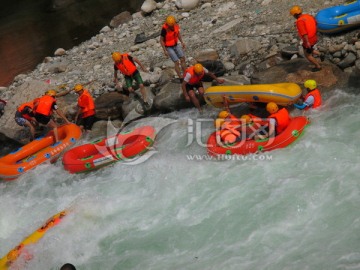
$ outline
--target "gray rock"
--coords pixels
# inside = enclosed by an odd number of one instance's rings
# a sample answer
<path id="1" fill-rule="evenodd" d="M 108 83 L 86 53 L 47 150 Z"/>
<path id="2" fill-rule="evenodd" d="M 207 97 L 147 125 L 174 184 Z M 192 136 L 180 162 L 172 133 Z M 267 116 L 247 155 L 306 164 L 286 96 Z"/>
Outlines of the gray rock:
<path id="1" fill-rule="evenodd" d="M 344 59 L 337 64 L 340 68 L 344 69 L 349 67 L 353 65 L 355 63 L 356 59 L 356 55 L 352 53 L 349 53 Z"/>
<path id="2" fill-rule="evenodd" d="M 54 53 L 55 56 L 62 56 L 66 54 L 66 51 L 62 48 L 58 48 Z"/>
<path id="3" fill-rule="evenodd" d="M 125 11 L 123 12 L 122 12 L 116 16 L 111 20 L 109 25 L 113 28 L 119 27 L 118 26 L 128 22 L 132 20 L 133 18 L 130 13 L 131 12 Z"/>

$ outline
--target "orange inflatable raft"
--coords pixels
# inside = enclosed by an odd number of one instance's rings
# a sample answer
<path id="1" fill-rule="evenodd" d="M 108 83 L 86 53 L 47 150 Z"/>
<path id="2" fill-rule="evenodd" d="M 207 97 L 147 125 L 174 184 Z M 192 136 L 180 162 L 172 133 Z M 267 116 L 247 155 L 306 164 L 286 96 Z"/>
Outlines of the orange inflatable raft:
<path id="1" fill-rule="evenodd" d="M 213 156 L 226 155 L 230 155 L 234 154 L 243 155 L 273 150 L 286 147 L 299 138 L 299 137 L 303 132 L 305 127 L 310 123 L 307 117 L 302 116 L 298 116 L 291 119 L 291 121 L 287 128 L 280 134 L 272 138 L 261 140 L 244 140 L 238 141 L 232 144 L 224 144 L 221 142 L 217 131 L 211 134 L 208 140 L 207 145 L 208 154 Z"/>
<path id="2" fill-rule="evenodd" d="M 10 268 L 20 256 L 24 255 L 24 260 L 27 261 L 32 259 L 32 255 L 26 252 L 26 247 L 29 245 L 34 244 L 40 240 L 44 236 L 47 231 L 61 222 L 62 220 L 68 213 L 67 211 L 62 211 L 53 216 L 49 219 L 38 229 L 27 237 L 18 245 L 13 249 L 7 253 L 4 257 L 0 259 L 0 270 L 5 270 Z"/>
<path id="3" fill-rule="evenodd" d="M 65 169 L 71 173 L 76 173 L 94 170 L 121 160 L 129 159 L 146 152 L 153 143 L 155 139 L 155 129 L 151 126 L 143 126 L 127 132 L 122 132 L 114 136 L 102 138 L 91 143 L 75 147 L 65 153 L 63 157 L 63 164 Z"/>
<path id="4" fill-rule="evenodd" d="M 58 132 L 59 142 L 55 143 L 54 135 L 52 131 L 48 133 L 45 137 L 38 138 L 13 152 L 1 158 L 0 159 L 0 179 L 7 180 L 14 180 L 21 175 L 39 165 L 48 161 L 52 163 L 56 161 L 60 154 L 69 147 L 73 145 L 81 136 L 81 130 L 76 124 L 67 124 L 62 126 L 58 127 Z"/>

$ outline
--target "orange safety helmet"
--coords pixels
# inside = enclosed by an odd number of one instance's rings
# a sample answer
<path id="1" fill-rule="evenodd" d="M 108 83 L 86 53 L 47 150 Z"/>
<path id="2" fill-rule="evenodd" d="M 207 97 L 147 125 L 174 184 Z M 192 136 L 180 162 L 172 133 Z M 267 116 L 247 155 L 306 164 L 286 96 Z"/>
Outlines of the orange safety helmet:
<path id="1" fill-rule="evenodd" d="M 224 110 L 224 111 L 219 112 L 218 117 L 218 118 L 223 119 L 224 119 L 230 115 L 230 113 L 229 112 Z"/>
<path id="2" fill-rule="evenodd" d="M 199 63 L 198 63 L 194 65 L 194 72 L 197 74 L 201 74 L 204 70 L 203 66 Z"/>
<path id="3" fill-rule="evenodd" d="M 82 84 L 76 84 L 74 88 L 74 91 L 77 92 L 78 92 L 84 89 Z"/>
<path id="4" fill-rule="evenodd" d="M 56 90 L 52 89 L 48 90 L 45 92 L 45 96 L 46 95 L 50 96 L 55 97 L 57 93 Z"/>
<path id="5" fill-rule="evenodd" d="M 166 19 L 166 24 L 169 26 L 174 26 L 176 23 L 176 21 L 174 17 L 172 16 L 168 16 Z"/>
<path id="6" fill-rule="evenodd" d="M 297 15 L 302 13 L 302 8 L 299 6 L 296 5 L 294 6 L 290 9 L 290 13 L 292 16 Z"/>
<path id="7" fill-rule="evenodd" d="M 113 52 L 112 55 L 112 59 L 116 62 L 117 62 L 121 61 L 122 57 L 123 56 L 119 53 L 121 52 Z"/>
<path id="8" fill-rule="evenodd" d="M 276 103 L 272 102 L 269 102 L 266 107 L 266 110 L 271 114 L 276 113 L 278 111 L 278 107 Z"/>

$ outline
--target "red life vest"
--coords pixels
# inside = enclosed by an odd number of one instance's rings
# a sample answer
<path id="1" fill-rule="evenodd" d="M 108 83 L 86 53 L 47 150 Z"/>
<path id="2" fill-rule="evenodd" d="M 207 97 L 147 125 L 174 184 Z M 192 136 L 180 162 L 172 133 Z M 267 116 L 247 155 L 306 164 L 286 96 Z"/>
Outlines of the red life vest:
<path id="1" fill-rule="evenodd" d="M 24 107 L 29 107 L 32 111 L 34 107 L 34 101 L 29 101 L 31 102 L 27 102 L 22 104 L 18 107 L 17 111 L 21 113 L 23 118 L 24 118 L 30 121 L 32 120 L 32 117 L 28 114 L 23 114 L 22 111 L 26 108 Z"/>
<path id="2" fill-rule="evenodd" d="M 84 89 L 82 94 L 79 96 L 78 101 L 78 105 L 81 109 L 82 117 L 83 118 L 91 116 L 95 114 L 95 106 L 94 101 L 88 90 Z"/>
<path id="3" fill-rule="evenodd" d="M 56 102 L 56 99 L 53 97 L 46 95 L 43 96 L 38 99 L 38 104 L 35 109 L 35 113 L 37 114 L 41 114 L 46 116 L 50 116 L 52 112 L 52 107 L 54 102 Z"/>
<path id="4" fill-rule="evenodd" d="M 121 54 L 122 58 L 121 62 L 117 63 L 115 63 L 116 67 L 120 70 L 120 72 L 127 76 L 131 76 L 137 69 L 135 64 L 131 61 L 130 62 L 129 55 L 127 54 Z"/>
<path id="5" fill-rule="evenodd" d="M 290 122 L 290 117 L 288 111 L 284 108 L 282 108 L 276 113 L 270 115 L 269 118 L 274 118 L 276 121 L 276 130 L 277 134 L 279 134 L 286 129 Z"/>
<path id="6" fill-rule="evenodd" d="M 194 72 L 194 66 L 190 66 L 192 67 L 187 68 L 184 74 L 184 78 L 185 77 L 187 72 L 188 73 L 192 76 L 191 77 L 188 83 L 188 84 L 193 85 L 195 85 L 199 83 L 204 76 L 205 75 L 205 71 L 202 72 L 202 74 L 198 75 Z"/>
<path id="7" fill-rule="evenodd" d="M 174 25 L 174 29 L 170 29 L 170 27 L 165 23 L 162 28 L 166 30 L 166 34 L 164 38 L 164 42 L 166 47 L 171 47 L 176 45 L 178 41 L 178 38 L 180 29 L 177 23 Z"/>
<path id="8" fill-rule="evenodd" d="M 304 109 L 307 110 L 311 108 L 316 108 L 320 106 L 321 106 L 322 102 L 320 91 L 317 89 L 315 89 L 311 91 L 306 95 L 304 100 L 306 101 L 306 100 L 309 96 L 313 96 L 314 100 L 314 102 L 312 106 L 310 107 L 308 106 Z"/>
<path id="9" fill-rule="evenodd" d="M 309 43 L 312 45 L 316 44 L 317 40 L 317 36 L 316 34 L 317 30 L 317 26 L 316 21 L 314 17 L 308 14 L 301 14 L 299 18 L 298 18 L 296 22 L 298 33 L 303 40 L 303 36 L 306 35 L 308 36 Z"/>

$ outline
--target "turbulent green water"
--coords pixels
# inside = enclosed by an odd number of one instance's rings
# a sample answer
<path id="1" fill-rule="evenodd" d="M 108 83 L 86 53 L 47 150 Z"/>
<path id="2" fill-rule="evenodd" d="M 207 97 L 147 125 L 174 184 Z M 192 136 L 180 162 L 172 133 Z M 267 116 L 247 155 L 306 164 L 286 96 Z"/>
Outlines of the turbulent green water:
<path id="1" fill-rule="evenodd" d="M 310 112 L 312 123 L 296 143 L 287 148 L 244 160 L 214 161 L 189 161 L 189 155 L 197 154 L 203 155 L 207 152 L 194 141 L 190 146 L 185 147 L 188 142 L 188 117 L 198 115 L 194 110 L 186 110 L 154 119 L 143 120 L 137 125 L 150 124 L 160 130 L 154 150 L 144 162 L 134 165 L 119 163 L 88 174 L 71 175 L 64 171 L 60 162 L 54 165 L 43 165 L 17 180 L 0 184 L 0 258 L 4 255 L 25 237 L 41 225 L 47 218 L 64 209 L 70 208 L 71 212 L 58 226 L 50 230 L 40 242 L 29 249 L 34 256 L 25 269 L 57 269 L 66 262 L 71 262 L 81 269 L 272 269 L 360 269 L 360 249 L 359 232 L 360 228 L 359 163 L 359 146 L 357 139 L 360 135 L 360 127 L 356 120 L 360 118 L 359 97 L 337 90 L 325 95 L 325 104 L 319 112 Z M 211 123 L 204 123 L 201 137 L 205 140 L 213 128 Z M 205 114 L 214 116 L 215 112 L 209 108 Z"/>

